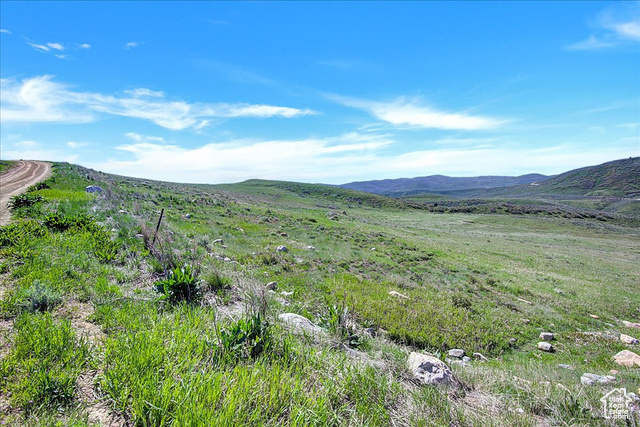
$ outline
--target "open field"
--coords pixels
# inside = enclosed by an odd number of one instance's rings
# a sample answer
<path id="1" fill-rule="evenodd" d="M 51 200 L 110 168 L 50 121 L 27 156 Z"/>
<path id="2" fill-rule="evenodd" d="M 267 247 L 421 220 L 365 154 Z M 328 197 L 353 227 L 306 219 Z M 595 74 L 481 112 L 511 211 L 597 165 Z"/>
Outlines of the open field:
<path id="1" fill-rule="evenodd" d="M 610 357 L 624 349 L 639 350 L 618 340 L 621 333 L 639 338 L 640 330 L 622 325 L 622 321 L 640 322 L 640 230 L 633 216 L 592 218 L 587 215 L 486 213 L 437 213 L 413 203 L 332 187 L 263 181 L 217 186 L 173 184 L 108 175 L 67 164 L 54 164 L 53 176 L 31 193 L 44 199 L 14 210 L 14 223 L 0 229 L 0 412 L 9 425 L 428 425 L 439 426 L 638 425 L 637 413 L 626 424 L 604 419 L 600 398 L 614 387 L 640 393 L 640 367 L 617 366 Z M 460 383 L 459 387 L 421 386 L 414 379 L 405 364 L 410 351 L 430 352 L 444 359 L 451 348 L 484 355 L 489 360 L 450 364 Z M 299 313 L 321 327 L 318 334 L 296 334 L 278 320 L 280 313 Z M 612 384 L 581 385 L 583 373 L 608 375 L 616 369 Z M 554 353 L 537 350 L 540 332 L 554 332 Z M 86 185 L 99 185 L 103 193 L 86 194 Z M 178 285 L 193 279 L 186 294 L 176 291 Z M 165 211 L 155 243 L 154 234 L 161 208 Z"/>

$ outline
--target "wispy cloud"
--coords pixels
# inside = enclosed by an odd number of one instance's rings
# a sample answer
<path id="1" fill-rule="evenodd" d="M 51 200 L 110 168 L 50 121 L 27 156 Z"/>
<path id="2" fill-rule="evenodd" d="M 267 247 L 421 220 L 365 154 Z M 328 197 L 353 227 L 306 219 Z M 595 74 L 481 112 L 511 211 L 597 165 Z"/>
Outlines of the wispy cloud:
<path id="1" fill-rule="evenodd" d="M 86 43 L 82 44 L 81 45 L 80 43 L 79 48 L 84 49 L 90 49 L 91 47 L 91 45 Z"/>
<path id="2" fill-rule="evenodd" d="M 0 29 L 0 33 L 8 34 L 12 34 L 12 32 L 6 29 Z"/>
<path id="3" fill-rule="evenodd" d="M 65 47 L 60 43 L 47 43 L 47 45 L 50 49 L 54 49 L 60 51 L 66 50 L 65 49 Z"/>
<path id="4" fill-rule="evenodd" d="M 441 111 L 429 106 L 422 105 L 419 99 L 400 98 L 390 102 L 382 102 L 344 97 L 329 94 L 329 98 L 346 106 L 361 109 L 366 111 L 378 119 L 402 127 L 413 127 L 452 130 L 476 130 L 496 128 L 503 124 L 506 120 L 483 116 L 471 115 L 464 112 L 451 112 Z"/>
<path id="5" fill-rule="evenodd" d="M 165 100 L 163 92 L 142 88 L 125 91 L 126 96 L 120 96 L 74 91 L 69 86 L 53 81 L 53 76 L 40 76 L 20 81 L 8 79 L 2 80 L 1 106 L 1 119 L 3 123 L 12 122 L 46 122 L 81 123 L 95 121 L 100 113 L 143 119 L 172 130 L 199 129 L 207 125 L 212 118 L 260 117 L 258 118 L 275 117 L 290 118 L 315 114 L 313 110 L 278 106 L 237 103 L 233 104 L 221 103 L 190 103 L 180 100 Z"/>
<path id="6" fill-rule="evenodd" d="M 27 44 L 35 49 L 43 52 L 47 52 L 51 50 L 48 46 L 40 44 L 28 42 L 26 42 Z"/>
<path id="7" fill-rule="evenodd" d="M 610 48 L 630 43 L 640 42 L 640 14 L 636 8 L 630 9 L 625 8 L 616 10 L 610 9 L 603 12 L 597 17 L 595 28 L 596 34 L 592 34 L 585 40 L 566 46 L 571 50 L 597 50 Z"/>
<path id="8" fill-rule="evenodd" d="M 69 141 L 68 143 L 67 141 L 67 146 L 72 149 L 76 149 L 84 147 L 90 145 L 90 143 L 86 142 L 81 142 Z"/>
<path id="9" fill-rule="evenodd" d="M 124 48 L 125 50 L 129 50 L 133 48 L 139 47 L 139 46 L 144 43 L 136 42 L 129 42 L 125 44 Z"/>

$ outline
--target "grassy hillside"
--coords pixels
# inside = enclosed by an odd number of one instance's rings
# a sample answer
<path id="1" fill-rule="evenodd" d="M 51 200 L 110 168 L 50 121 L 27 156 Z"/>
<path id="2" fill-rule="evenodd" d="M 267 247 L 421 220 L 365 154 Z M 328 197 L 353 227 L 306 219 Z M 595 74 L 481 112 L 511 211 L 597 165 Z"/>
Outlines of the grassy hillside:
<path id="1" fill-rule="evenodd" d="M 492 188 L 513 186 L 541 182 L 551 177 L 539 174 L 529 174 L 517 177 L 503 176 L 457 177 L 451 177 L 440 175 L 436 175 L 424 177 L 392 179 L 356 182 L 344 184 L 340 187 L 390 196 L 403 196 L 428 192 L 452 191 L 485 188 Z"/>
<path id="2" fill-rule="evenodd" d="M 640 388 L 640 368 L 617 366 L 610 357 L 623 349 L 639 350 L 618 340 L 620 332 L 638 337 L 638 330 L 623 325 L 620 320 L 640 322 L 640 228 L 625 223 L 588 218 L 527 214 L 434 213 L 410 203 L 333 187 L 281 182 L 257 181 L 218 186 L 175 184 L 108 175 L 67 164 L 55 164 L 53 178 L 31 191 L 33 204 L 14 210 L 15 223 L 0 230 L 0 410 L 6 425 L 267 425 L 460 426 L 615 425 L 602 417 L 600 398 L 613 387 Z M 489 360 L 450 364 L 461 385 L 457 388 L 418 385 L 405 365 L 410 351 L 430 352 L 444 359 L 450 348 L 482 353 Z M 319 334 L 297 334 L 278 320 L 281 313 L 298 313 L 322 328 Z M 586 386 L 579 381 L 583 373 L 607 374 L 616 368 L 614 384 Z M 554 353 L 540 352 L 536 346 L 540 332 L 555 332 Z M 83 188 L 90 184 L 102 186 L 103 193 L 87 195 Z M 162 208 L 165 212 L 156 237 L 155 231 Z"/>

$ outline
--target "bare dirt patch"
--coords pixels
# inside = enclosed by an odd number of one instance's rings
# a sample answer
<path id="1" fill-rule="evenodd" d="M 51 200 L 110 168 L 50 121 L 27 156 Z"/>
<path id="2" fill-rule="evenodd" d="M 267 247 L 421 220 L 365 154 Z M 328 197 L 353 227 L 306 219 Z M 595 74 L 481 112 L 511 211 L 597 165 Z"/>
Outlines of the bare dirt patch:
<path id="1" fill-rule="evenodd" d="M 11 197 L 15 196 L 23 192 L 29 187 L 45 179 L 51 175 L 51 164 L 45 162 L 33 161 L 22 161 L 17 162 L 17 166 L 0 175 L 0 225 L 6 225 L 10 222 L 11 216 L 7 205 Z"/>
<path id="2" fill-rule="evenodd" d="M 126 418 L 112 410 L 104 399 L 100 398 L 95 387 L 95 380 L 98 374 L 97 370 L 81 374 L 78 378 L 77 383 L 78 395 L 80 400 L 85 407 L 89 423 L 106 427 L 121 427 L 129 425 Z"/>

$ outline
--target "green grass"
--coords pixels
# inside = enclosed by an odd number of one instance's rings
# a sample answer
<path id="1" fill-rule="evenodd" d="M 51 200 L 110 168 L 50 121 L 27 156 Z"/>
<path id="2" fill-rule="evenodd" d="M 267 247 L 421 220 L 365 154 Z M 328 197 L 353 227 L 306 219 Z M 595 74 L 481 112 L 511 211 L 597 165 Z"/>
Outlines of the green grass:
<path id="1" fill-rule="evenodd" d="M 46 187 L 35 191 L 46 198 L 9 226 L 0 228 L 0 316 L 4 319 L 0 363 L 2 396 L 10 394 L 7 420 L 14 425 L 89 425 L 95 422 L 90 407 L 80 399 L 77 384 L 80 374 L 96 373 L 93 386 L 109 412 L 123 415 L 132 425 L 535 425 L 541 420 L 556 424 L 611 425 L 598 416 L 599 399 L 608 387 L 582 387 L 579 377 L 585 372 L 604 374 L 618 368 L 616 387 L 640 388 L 638 369 L 617 367 L 610 357 L 625 347 L 612 335 L 636 332 L 622 327 L 618 319 L 638 321 L 640 304 L 640 229 L 631 223 L 524 213 L 432 213 L 427 209 L 381 197 L 326 186 L 263 181 L 221 186 L 175 184 L 113 176 L 58 162 Z M 452 347 L 485 354 L 491 361 L 453 369 L 466 386 L 459 391 L 414 385 L 405 367 L 408 352 L 418 350 L 443 355 Z M 327 333 L 317 338 L 293 334 L 276 320 L 281 312 L 296 312 L 322 326 Z M 153 285 L 170 283 L 166 295 L 178 295 L 182 282 L 197 290 L 197 298 L 162 298 Z M 535 348 L 540 331 L 556 332 L 555 353 L 542 353 Z M 168 272 L 187 265 L 194 270 L 185 283 Z M 102 186 L 103 194 L 86 195 L 83 188 L 90 184 Z M 162 208 L 165 215 L 154 244 L 155 225 Z M 270 281 L 278 282 L 275 294 L 263 288 Z M 575 366 L 574 371 L 558 368 L 559 362 Z M 393 297 L 388 291 L 396 291 L 409 298 Z M 373 328 L 376 338 L 363 330 Z"/>
<path id="2" fill-rule="evenodd" d="M 7 171 L 13 167 L 14 167 L 16 162 L 14 161 L 0 160 L 0 174 L 1 174 Z"/>

